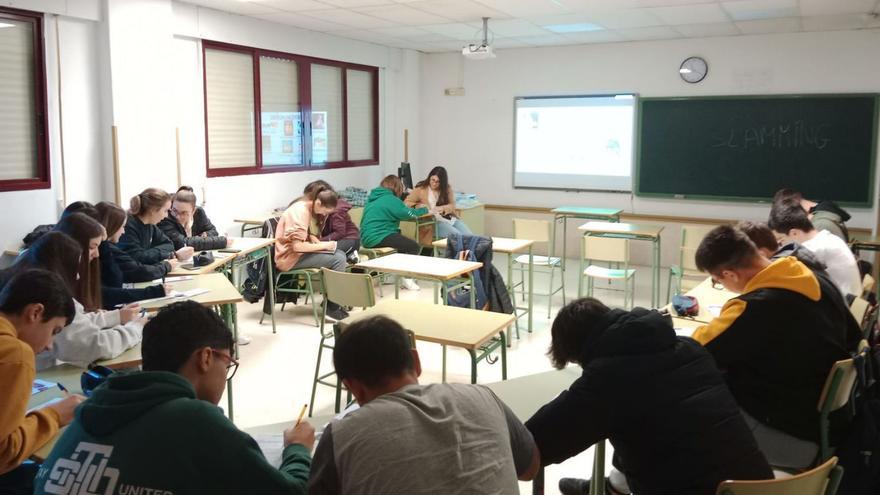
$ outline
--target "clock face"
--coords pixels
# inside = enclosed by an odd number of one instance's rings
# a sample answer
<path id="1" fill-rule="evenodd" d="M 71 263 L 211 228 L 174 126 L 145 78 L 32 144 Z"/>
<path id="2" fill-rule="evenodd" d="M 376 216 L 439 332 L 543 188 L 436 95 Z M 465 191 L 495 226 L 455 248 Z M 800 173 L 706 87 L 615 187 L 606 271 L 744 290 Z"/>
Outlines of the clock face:
<path id="1" fill-rule="evenodd" d="M 704 59 L 700 57 L 689 57 L 683 61 L 680 67 L 679 72 L 683 80 L 689 83 L 696 83 L 702 81 L 708 73 L 708 65 Z"/>

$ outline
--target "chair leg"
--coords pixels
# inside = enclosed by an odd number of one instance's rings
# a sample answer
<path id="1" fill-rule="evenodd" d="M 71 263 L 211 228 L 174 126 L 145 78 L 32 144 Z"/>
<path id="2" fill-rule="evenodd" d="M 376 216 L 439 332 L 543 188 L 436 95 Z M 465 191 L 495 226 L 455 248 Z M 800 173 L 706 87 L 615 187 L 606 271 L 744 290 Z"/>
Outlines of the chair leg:
<path id="1" fill-rule="evenodd" d="M 667 304 L 671 302 L 671 295 L 672 282 L 673 274 L 671 270 L 668 274 L 667 285 Z"/>
<path id="2" fill-rule="evenodd" d="M 521 286 L 521 301 L 525 303 L 525 295 L 526 297 L 525 290 L 526 285 L 525 282 L 525 273 L 524 268 L 522 264 L 520 264 L 518 268 L 519 268 L 520 277 L 521 283 L 520 288 Z"/>
<path id="3" fill-rule="evenodd" d="M 312 388 L 310 401 L 309 412 L 309 417 L 312 416 L 318 382 L 318 381 L 325 338 L 324 338 L 323 333 L 319 345 L 319 349 Z"/>
<path id="4" fill-rule="evenodd" d="M 565 273 L 561 266 L 559 267 L 560 273 L 560 277 L 561 281 L 560 290 L 562 294 L 562 303 L 564 307 L 566 303 L 565 286 Z"/>
<path id="5" fill-rule="evenodd" d="M 551 263 L 550 268 L 550 280 L 548 288 L 548 297 L 547 316 L 548 320 L 551 316 L 551 310 L 553 294 L 553 285 L 554 275 L 555 269 Z"/>
<path id="6" fill-rule="evenodd" d="M 311 302 L 315 324 L 316 327 L 320 327 L 317 307 L 314 296 L 312 298 Z M 311 276 L 307 276 L 306 281 L 307 289 L 309 294 L 313 294 L 313 289 Z"/>

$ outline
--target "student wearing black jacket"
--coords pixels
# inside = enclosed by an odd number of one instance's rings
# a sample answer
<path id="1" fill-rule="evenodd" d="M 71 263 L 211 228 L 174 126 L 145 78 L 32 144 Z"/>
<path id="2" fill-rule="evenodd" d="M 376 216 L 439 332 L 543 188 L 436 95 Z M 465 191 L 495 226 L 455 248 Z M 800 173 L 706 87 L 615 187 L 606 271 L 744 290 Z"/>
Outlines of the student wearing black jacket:
<path id="1" fill-rule="evenodd" d="M 122 235 L 119 242 L 119 248 L 129 254 L 135 261 L 147 265 L 160 265 L 174 257 L 184 260 L 193 257 L 193 247 L 184 247 L 175 251 L 173 244 L 157 226 L 160 221 L 166 217 L 171 204 L 171 196 L 166 192 L 152 187 L 131 198 L 129 213 L 125 231 Z"/>
<path id="2" fill-rule="evenodd" d="M 539 448 L 542 465 L 556 464 L 576 455 L 606 437 L 614 447 L 613 465 L 624 477 L 632 492 L 640 495 L 665 494 L 713 495 L 719 482 L 728 479 L 772 479 L 773 475 L 710 354 L 692 339 L 676 336 L 669 317 L 639 307 L 631 311 L 611 310 L 594 298 L 581 298 L 562 308 L 553 323 L 550 356 L 557 369 L 576 362 L 583 368 L 583 374 L 565 391 L 538 411 L 526 424 Z M 562 479 L 559 488 L 564 494 L 587 493 L 590 484 L 583 480 Z M 617 490 L 628 492 L 627 487 L 612 483 Z"/>
<path id="3" fill-rule="evenodd" d="M 110 202 L 101 202 L 96 205 L 97 219 L 107 231 L 107 239 L 100 244 L 99 248 L 101 267 L 102 291 L 103 304 L 106 309 L 113 309 L 119 304 L 125 304 L 151 298 L 163 297 L 169 291 L 161 284 L 138 289 L 123 289 L 123 283 L 152 281 L 164 277 L 173 266 L 169 260 L 153 265 L 147 265 L 137 262 L 128 254 L 117 246 L 119 239 L 125 230 L 126 215 L 122 208 Z"/>
<path id="4" fill-rule="evenodd" d="M 168 216 L 161 221 L 158 226 L 174 245 L 174 249 L 180 249 L 188 245 L 198 251 L 203 251 L 226 248 L 229 244 L 227 238 L 219 235 L 217 230 L 207 216 L 203 208 L 197 206 L 197 199 L 190 186 L 181 186 L 172 198 L 172 204 Z"/>

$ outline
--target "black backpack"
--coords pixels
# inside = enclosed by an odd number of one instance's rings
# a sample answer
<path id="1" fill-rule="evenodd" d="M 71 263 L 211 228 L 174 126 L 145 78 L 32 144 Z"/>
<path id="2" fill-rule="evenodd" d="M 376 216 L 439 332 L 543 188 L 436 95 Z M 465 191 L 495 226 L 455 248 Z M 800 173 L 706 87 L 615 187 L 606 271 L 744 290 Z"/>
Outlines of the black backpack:
<path id="1" fill-rule="evenodd" d="M 880 492 L 880 384 L 877 380 L 880 375 L 880 346 L 874 346 L 854 356 L 854 365 L 857 371 L 857 380 L 852 401 L 854 405 L 854 415 L 850 430 L 844 441 L 839 445 L 835 453 L 839 459 L 839 465 L 843 467 L 844 473 L 837 493 L 841 495 L 874 495 Z"/>

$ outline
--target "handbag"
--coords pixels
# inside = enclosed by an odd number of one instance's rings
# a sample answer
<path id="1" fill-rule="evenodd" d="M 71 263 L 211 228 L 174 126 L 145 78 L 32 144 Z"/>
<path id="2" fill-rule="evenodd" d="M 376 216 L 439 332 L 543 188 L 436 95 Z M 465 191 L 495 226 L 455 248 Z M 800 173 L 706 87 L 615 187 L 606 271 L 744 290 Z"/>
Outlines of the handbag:
<path id="1" fill-rule="evenodd" d="M 208 251 L 203 251 L 193 257 L 193 266 L 198 267 L 207 266 L 215 262 L 215 260 L 212 252 Z"/>

